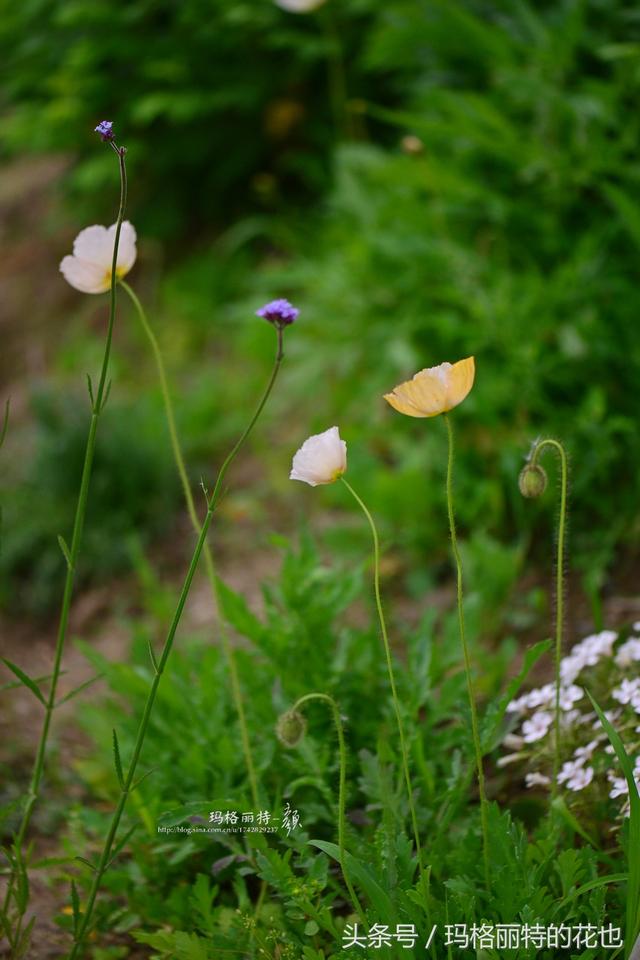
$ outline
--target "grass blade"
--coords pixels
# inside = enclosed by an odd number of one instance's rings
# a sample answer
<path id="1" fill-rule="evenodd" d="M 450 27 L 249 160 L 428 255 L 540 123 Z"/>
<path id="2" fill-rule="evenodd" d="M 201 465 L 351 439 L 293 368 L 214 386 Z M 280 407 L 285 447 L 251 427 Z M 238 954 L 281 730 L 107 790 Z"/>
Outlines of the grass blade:
<path id="1" fill-rule="evenodd" d="M 46 706 L 46 701 L 37 683 L 15 664 L 4 657 L 0 657 L 7 667 L 21 682 L 25 686 L 33 693 L 43 706 Z"/>
<path id="2" fill-rule="evenodd" d="M 628 785 L 630 804 L 630 818 L 628 844 L 628 865 L 629 875 L 626 905 L 625 955 L 629 957 L 632 947 L 638 937 L 640 912 L 640 857 L 637 853 L 640 849 L 640 797 L 633 773 L 633 767 L 621 738 L 587 689 L 588 695 L 599 719 L 614 749 L 621 766 Z"/>

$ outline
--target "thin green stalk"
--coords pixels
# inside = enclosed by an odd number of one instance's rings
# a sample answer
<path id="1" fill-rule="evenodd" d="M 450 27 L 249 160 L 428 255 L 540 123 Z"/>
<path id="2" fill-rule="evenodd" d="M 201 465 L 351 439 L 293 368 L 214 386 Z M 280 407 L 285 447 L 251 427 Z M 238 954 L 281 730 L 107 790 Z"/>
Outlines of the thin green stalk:
<path id="1" fill-rule="evenodd" d="M 277 352 L 272 372 L 262 397 L 250 422 L 224 461 L 219 471 L 213 491 L 207 498 L 207 510 L 180 594 L 175 612 L 159 659 L 140 723 L 128 771 L 122 782 L 121 792 L 95 872 L 85 909 L 75 937 L 75 942 L 67 960 L 77 960 L 81 953 L 91 920 L 97 894 L 104 874 L 110 864 L 115 839 L 129 793 L 135 788 L 134 779 L 162 674 L 166 665 L 199 560 L 204 548 L 208 531 L 212 521 L 215 509 L 220 498 L 226 472 L 255 425 L 265 405 L 274 385 L 283 357 L 283 330 L 277 326 Z"/>
<path id="2" fill-rule="evenodd" d="M 568 484 L 568 463 L 566 453 L 561 443 L 552 437 L 536 442 L 529 458 L 529 467 L 534 470 L 537 466 L 537 460 L 546 446 L 552 448 L 558 456 L 561 469 L 561 489 L 558 528 L 556 568 L 556 607 L 555 630 L 555 705 L 554 728 L 554 756 L 552 790 L 552 799 L 556 797 L 558 790 L 558 775 L 560 767 L 560 692 L 561 686 L 560 667 L 562 655 L 564 616 L 564 574 Z"/>
<path id="3" fill-rule="evenodd" d="M 346 864 L 346 846 L 345 842 L 346 826 L 346 770 L 347 764 L 344 731 L 339 709 L 337 703 L 330 695 L 319 693 L 313 693 L 302 696 L 291 709 L 293 713 L 305 703 L 316 699 L 329 705 L 336 728 L 338 740 L 340 771 L 339 776 L 338 815 L 338 842 L 340 861 L 344 879 L 355 910 L 362 922 L 366 925 L 366 916 L 358 897 L 353 887 Z"/>
<path id="4" fill-rule="evenodd" d="M 116 308 L 116 270 L 119 242 L 127 195 L 127 181 L 124 148 L 114 148 L 119 158 L 121 189 L 113 251 L 110 298 L 110 311 L 100 377 L 96 394 L 92 398 L 92 412 L 75 515 L 67 568 L 49 692 L 46 703 L 44 719 L 31 777 L 26 803 L 13 846 L 21 853 L 33 810 L 39 798 L 52 715 L 55 706 L 62 659 L 67 633 L 69 615 L 88 497 L 99 417 L 102 411 L 110 356 Z M 3 902 L 2 915 L 6 917 L 13 893 L 15 876 L 12 870 Z"/>
<path id="5" fill-rule="evenodd" d="M 188 477 L 177 430 L 171 397 L 162 354 L 157 339 L 139 299 L 133 290 L 124 280 L 119 283 L 131 299 L 153 352 L 162 393 L 168 430 L 176 466 L 179 474 L 190 519 L 195 532 L 199 533 L 200 523 Z M 216 576 L 212 552 L 209 544 L 205 543 L 203 552 L 206 571 L 215 604 L 218 610 L 220 635 L 229 670 L 233 700 L 239 722 L 243 751 L 254 807 L 259 807 L 259 800 L 257 780 L 251 747 L 239 675 L 233 648 L 228 635 L 220 601 L 218 581 Z"/>
<path id="6" fill-rule="evenodd" d="M 389 678 L 399 734 L 403 768 L 410 810 L 420 877 L 422 879 L 424 867 L 417 819 L 409 769 L 409 762 L 402 718 L 395 680 L 390 647 L 382 604 L 380 589 L 380 553 L 378 532 L 372 516 L 365 504 L 346 479 L 342 475 L 341 480 L 362 510 L 369 524 L 372 533 L 374 553 L 374 589 L 376 605 L 385 652 Z"/>
<path id="7" fill-rule="evenodd" d="M 463 652 L 470 708 L 472 732 L 477 770 L 483 840 L 483 855 L 485 880 L 488 892 L 490 888 L 489 839 L 486 792 L 479 731 L 476 700 L 472 675 L 470 655 L 466 636 L 463 605 L 463 575 L 461 558 L 458 547 L 453 504 L 453 476 L 454 442 L 452 425 L 449 415 L 445 413 L 444 418 L 446 423 L 448 436 L 448 457 L 446 483 L 447 504 L 452 552 L 456 568 L 457 588 L 457 606 L 460 638 Z"/>

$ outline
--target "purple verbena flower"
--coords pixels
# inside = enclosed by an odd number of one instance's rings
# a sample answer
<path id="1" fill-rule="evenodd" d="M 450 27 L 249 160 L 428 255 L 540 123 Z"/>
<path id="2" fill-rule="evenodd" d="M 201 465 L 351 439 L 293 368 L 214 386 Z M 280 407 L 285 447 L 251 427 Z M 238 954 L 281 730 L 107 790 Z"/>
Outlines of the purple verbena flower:
<path id="1" fill-rule="evenodd" d="M 103 120 L 95 128 L 95 132 L 99 133 L 103 142 L 111 141 L 114 139 L 113 126 L 113 121 Z"/>
<path id="2" fill-rule="evenodd" d="M 256 315 L 281 328 L 294 322 L 297 318 L 299 314 L 299 310 L 293 306 L 287 299 L 277 299 L 272 301 L 256 311 Z"/>

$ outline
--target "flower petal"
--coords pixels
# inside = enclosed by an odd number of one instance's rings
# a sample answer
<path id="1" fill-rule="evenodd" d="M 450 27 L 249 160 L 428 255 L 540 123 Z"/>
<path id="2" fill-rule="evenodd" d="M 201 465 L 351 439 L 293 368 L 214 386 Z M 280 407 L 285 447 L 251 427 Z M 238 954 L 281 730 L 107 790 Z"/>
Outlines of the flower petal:
<path id="1" fill-rule="evenodd" d="M 470 357 L 453 364 L 448 373 L 448 379 L 446 395 L 446 411 L 451 410 L 465 399 L 473 386 L 475 374 L 475 362 L 474 357 Z"/>
<path id="2" fill-rule="evenodd" d="M 347 454 L 346 443 L 339 437 L 339 428 L 334 426 L 323 433 L 309 437 L 293 457 L 292 467 L 289 478 L 305 482 L 312 486 L 331 483 L 338 479 L 347 469 Z"/>
<path id="3" fill-rule="evenodd" d="M 275 0 L 276 4 L 283 9 L 295 13 L 303 13 L 310 12 L 314 10 L 325 2 L 325 0 Z"/>
<path id="4" fill-rule="evenodd" d="M 102 293 L 109 289 L 110 283 L 110 271 L 106 271 L 102 266 L 81 259 L 75 256 L 67 256 L 62 259 L 60 266 L 60 270 L 69 284 L 79 291 L 92 294 Z"/>
<path id="5" fill-rule="evenodd" d="M 118 250 L 117 265 L 117 273 L 118 277 L 122 277 L 126 275 L 134 265 L 137 256 L 136 241 L 137 238 L 135 229 L 129 221 L 123 221 L 120 234 Z M 108 231 L 111 247 L 111 257 L 113 253 L 113 245 L 115 241 L 115 235 L 116 225 L 113 224 Z"/>
<path id="6" fill-rule="evenodd" d="M 428 368 L 416 374 L 412 379 L 394 388 L 391 394 L 385 395 L 385 399 L 397 410 L 404 414 L 415 417 L 431 417 L 443 412 L 446 398 L 446 389 L 440 378 L 432 373 Z"/>
<path id="7" fill-rule="evenodd" d="M 467 396 L 473 384 L 475 371 L 474 357 L 469 357 L 452 365 L 446 362 L 434 367 L 422 369 L 413 378 L 395 387 L 391 393 L 384 395 L 384 399 L 397 411 L 409 416 L 427 418 L 447 412 L 460 403 Z"/>
<path id="8" fill-rule="evenodd" d="M 99 225 L 93 225 L 82 230 L 77 236 L 74 242 L 73 249 L 74 256 L 82 260 L 96 264 L 105 269 L 110 269 L 113 255 L 113 237 L 109 238 L 109 233 L 106 227 Z"/>

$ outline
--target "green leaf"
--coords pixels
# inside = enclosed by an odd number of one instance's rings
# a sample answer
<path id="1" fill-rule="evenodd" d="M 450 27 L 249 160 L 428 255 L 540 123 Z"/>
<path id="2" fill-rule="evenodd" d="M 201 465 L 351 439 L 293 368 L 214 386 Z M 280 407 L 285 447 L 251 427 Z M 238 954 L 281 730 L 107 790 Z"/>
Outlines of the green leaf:
<path id="1" fill-rule="evenodd" d="M 97 872 L 97 868 L 86 858 L 82 856 L 78 855 L 74 858 L 90 868 L 94 873 Z"/>
<path id="2" fill-rule="evenodd" d="M 382 916 L 390 918 L 389 923 L 396 923 L 396 910 L 388 894 L 381 888 L 368 867 L 345 851 L 346 865 L 350 876 L 365 892 L 375 910 L 377 916 Z M 309 840 L 310 845 L 318 848 L 341 864 L 340 849 L 336 844 L 319 840 Z"/>
<path id="3" fill-rule="evenodd" d="M 102 413 L 108 401 L 111 392 L 112 380 L 110 379 L 107 384 L 105 392 L 98 412 Z"/>
<path id="4" fill-rule="evenodd" d="M 217 595 L 223 615 L 229 624 L 241 635 L 253 641 L 258 645 L 262 643 L 265 633 L 265 628 L 261 621 L 250 610 L 244 598 L 229 587 L 218 577 L 216 577 Z"/>
<path id="5" fill-rule="evenodd" d="M 630 811 L 630 819 L 628 843 L 628 862 L 629 876 L 626 900 L 626 918 L 625 943 L 630 951 L 638 936 L 640 924 L 640 858 L 638 854 L 640 847 L 640 797 L 633 773 L 633 766 L 621 738 L 592 696 L 589 690 L 586 691 L 600 721 L 605 730 L 622 768 L 629 789 Z"/>
<path id="6" fill-rule="evenodd" d="M 598 849 L 598 844 L 581 825 L 574 815 L 571 812 L 567 806 L 562 796 L 558 796 L 552 801 L 551 805 L 563 818 L 571 828 L 573 830 L 590 844 L 594 849 Z"/>
<path id="7" fill-rule="evenodd" d="M 14 681 L 12 682 L 8 682 L 0 685 L 0 692 L 18 688 L 22 685 L 22 681 Z M 39 685 L 41 683 L 50 681 L 52 677 L 51 673 L 46 675 L 41 675 L 35 678 L 34 677 L 34 682 Z M 60 671 L 58 676 L 60 677 L 64 675 L 67 671 Z"/>
<path id="8" fill-rule="evenodd" d="M 35 695 L 42 705 L 46 707 L 46 701 L 40 689 L 34 680 L 31 678 L 15 664 L 3 657 L 1 657 L 2 661 L 21 682 L 25 686 Z"/>
<path id="9" fill-rule="evenodd" d="M 124 790 L 125 784 L 117 735 L 115 728 L 113 728 L 113 748 L 115 768 L 121 789 Z"/>
<path id="10" fill-rule="evenodd" d="M 136 780 L 131 787 L 130 790 L 131 793 L 135 791 L 139 787 L 143 781 L 159 768 L 155 767 L 147 771 Z"/>
<path id="11" fill-rule="evenodd" d="M 156 675 L 158 674 L 158 665 L 151 641 L 150 639 L 147 639 L 148 649 L 151 661 Z"/>
<path id="12" fill-rule="evenodd" d="M 564 908 L 568 903 L 577 897 L 606 885 L 624 882 L 628 880 L 628 874 L 623 873 L 611 874 L 586 883 L 570 892 L 560 903 L 560 908 Z"/>
<path id="13" fill-rule="evenodd" d="M 59 545 L 64 556 L 69 570 L 73 570 L 71 555 L 67 544 L 63 537 L 59 534 L 57 538 Z"/>
<path id="14" fill-rule="evenodd" d="M 98 674 L 80 685 L 60 699 L 56 704 L 56 708 L 67 702 L 98 680 L 102 678 L 104 674 Z"/>
<path id="15" fill-rule="evenodd" d="M 86 374 L 88 392 L 90 397 L 92 409 L 95 405 L 94 397 L 92 381 L 91 377 L 89 373 Z"/>
<path id="16" fill-rule="evenodd" d="M 71 897 L 73 916 L 73 928 L 74 938 L 77 934 L 80 920 L 80 907 L 79 898 L 74 879 L 71 882 Z"/>
<path id="17" fill-rule="evenodd" d="M 497 702 L 489 707 L 483 720 L 481 735 L 482 750 L 484 754 L 491 752 L 495 747 L 500 737 L 500 729 L 508 704 L 513 700 L 535 664 L 549 649 L 552 642 L 549 638 L 535 644 L 525 652 L 523 664 L 517 676 L 510 681 L 504 693 Z"/>
<path id="18" fill-rule="evenodd" d="M 111 857 L 105 869 L 108 869 L 120 853 L 122 851 L 133 834 L 138 827 L 137 822 L 125 833 L 120 841 L 116 844 Z"/>

